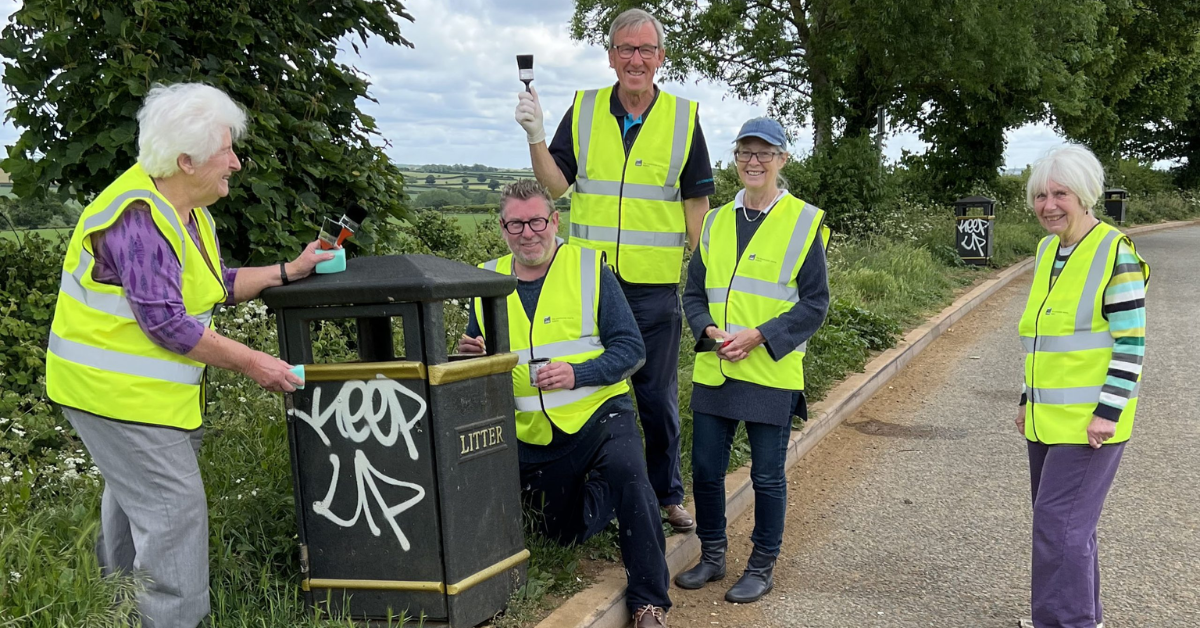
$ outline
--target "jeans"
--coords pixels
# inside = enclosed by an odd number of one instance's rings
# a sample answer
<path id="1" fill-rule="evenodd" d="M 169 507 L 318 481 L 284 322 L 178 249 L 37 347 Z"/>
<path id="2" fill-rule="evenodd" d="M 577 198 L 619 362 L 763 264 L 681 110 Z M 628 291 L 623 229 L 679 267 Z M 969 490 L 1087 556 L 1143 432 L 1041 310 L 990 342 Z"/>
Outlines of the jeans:
<path id="1" fill-rule="evenodd" d="M 726 544 L 725 479 L 732 445 L 739 421 L 694 411 L 693 430 L 693 478 L 698 539 L 705 545 Z M 757 551 L 778 557 L 782 541 L 787 503 L 785 465 L 791 425 L 778 426 L 745 421 L 752 459 L 751 477 L 755 495 L 755 520 L 751 539 Z"/>
<path id="2" fill-rule="evenodd" d="M 532 509 L 538 532 L 562 544 L 581 543 L 603 530 L 615 515 L 620 529 L 619 544 L 628 579 L 626 602 L 631 612 L 648 604 L 670 609 L 668 568 L 665 559 L 665 540 L 655 497 L 646 475 L 646 466 L 641 454 L 641 440 L 631 410 L 594 416 L 589 420 L 606 422 L 606 429 L 588 430 L 589 440 L 577 444 L 568 456 L 542 463 L 522 463 L 520 468 L 523 497 L 528 507 Z"/>
<path id="3" fill-rule="evenodd" d="M 682 316 L 677 287 L 633 285 L 623 283 L 622 287 L 641 332 L 646 352 L 646 362 L 631 378 L 645 440 L 645 455 L 649 478 L 661 506 L 683 504 L 684 493 L 680 469 L 680 424 L 678 408 L 678 364 L 682 323 Z"/>

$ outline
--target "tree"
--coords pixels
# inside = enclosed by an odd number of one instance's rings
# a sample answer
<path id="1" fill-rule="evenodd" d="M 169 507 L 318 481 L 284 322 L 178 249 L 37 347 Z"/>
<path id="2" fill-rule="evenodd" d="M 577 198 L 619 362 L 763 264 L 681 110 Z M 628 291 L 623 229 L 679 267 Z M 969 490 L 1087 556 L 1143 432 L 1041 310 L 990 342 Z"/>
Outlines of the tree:
<path id="1" fill-rule="evenodd" d="M 428 175 L 425 179 L 426 184 L 431 186 L 436 184 L 436 178 L 432 175 Z"/>
<path id="2" fill-rule="evenodd" d="M 417 196 L 414 203 L 417 208 L 432 208 L 439 209 L 451 205 L 462 205 L 467 204 L 468 200 L 463 194 L 455 190 L 441 189 L 435 189 L 424 192 Z"/>
<path id="3" fill-rule="evenodd" d="M 492 178 L 488 183 L 488 188 L 494 191 L 499 189 L 501 184 L 498 179 Z"/>
<path id="4" fill-rule="evenodd" d="M 940 120 L 927 114 L 930 103 L 947 110 L 955 99 L 981 105 L 998 96 L 1000 104 L 985 116 L 1004 112 L 998 141 L 1002 155 L 1003 129 L 1045 113 L 1039 105 L 1054 88 L 1069 96 L 1070 77 L 1059 57 L 1079 56 L 1095 27 L 1095 0 L 1067 3 L 1056 0 L 792 0 L 712 0 L 704 4 L 688 0 L 576 0 L 573 35 L 596 43 L 606 39 L 608 25 L 618 12 L 637 4 L 659 17 L 668 31 L 666 77 L 682 80 L 692 73 L 728 84 L 734 95 L 751 100 L 766 99 L 771 113 L 793 124 L 813 123 L 816 153 L 831 149 L 839 136 L 855 141 L 874 127 L 881 112 L 889 114 L 897 126 L 923 131 Z M 991 128 L 970 142 L 995 148 L 996 132 Z M 952 135 L 932 134 L 934 140 L 955 139 Z M 960 150 L 952 144 L 943 148 L 948 155 Z"/>
<path id="5" fill-rule="evenodd" d="M 1074 107 L 1055 106 L 1054 115 L 1059 127 L 1068 137 L 1086 143 L 1103 158 L 1136 157 L 1154 160 L 1179 158 L 1187 154 L 1182 148 L 1180 131 L 1187 128 L 1195 99 L 1200 93 L 1200 0 L 1106 0 L 1104 18 L 1096 46 L 1107 53 L 1076 63 L 1073 69 L 1088 77 L 1086 93 Z"/>
<path id="6" fill-rule="evenodd" d="M 355 239 L 369 250 L 380 250 L 398 231 L 386 216 L 403 217 L 403 176 L 371 139 L 379 134 L 374 120 L 357 109 L 358 98 L 371 99 L 365 77 L 355 68 L 335 61 L 338 43 L 352 36 L 364 45 L 370 36 L 392 45 L 412 45 L 400 35 L 399 20 L 413 20 L 399 0 L 246 0 L 234 3 L 211 0 L 29 0 L 18 8 L 0 36 L 0 55 L 6 58 L 4 77 L 12 102 L 9 117 L 22 134 L 0 166 L 11 174 L 17 196 L 43 196 L 50 190 L 85 203 L 136 161 L 136 111 L 154 83 L 204 82 L 226 91 L 249 115 L 248 134 L 237 147 L 244 169 L 234 176 L 230 196 L 213 208 L 222 242 L 228 255 L 245 263 L 264 263 L 290 256 L 315 235 L 322 216 L 338 214 L 353 200 L 371 209 L 376 216 Z"/>

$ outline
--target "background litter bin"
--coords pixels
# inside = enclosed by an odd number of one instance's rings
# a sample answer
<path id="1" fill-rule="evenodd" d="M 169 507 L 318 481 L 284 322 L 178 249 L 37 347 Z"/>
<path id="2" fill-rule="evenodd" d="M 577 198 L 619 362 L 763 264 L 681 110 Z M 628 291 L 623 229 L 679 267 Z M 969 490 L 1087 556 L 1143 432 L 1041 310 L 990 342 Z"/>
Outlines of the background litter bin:
<path id="1" fill-rule="evenodd" d="M 991 260 L 993 253 L 993 246 L 995 207 L 995 201 L 985 197 L 973 196 L 960 199 L 953 204 L 956 218 L 956 229 L 955 236 L 957 253 L 966 264 L 985 265 Z"/>
<path id="2" fill-rule="evenodd" d="M 262 299 L 277 312 L 281 358 L 292 364 L 305 364 L 306 388 L 285 396 L 305 599 L 333 613 L 366 620 L 393 617 L 424 618 L 426 626 L 473 627 L 503 609 L 511 593 L 524 581 L 528 552 L 523 545 L 518 463 L 511 372 L 518 359 L 508 348 L 505 296 L 516 287 L 516 279 L 430 255 L 355 258 L 343 273 L 313 276 L 298 283 L 265 291 Z M 459 359 L 447 356 L 443 309 L 445 300 L 481 297 L 488 336 L 486 357 Z M 356 323 L 358 361 L 333 364 L 313 364 L 313 322 L 346 319 Z"/>
<path id="3" fill-rule="evenodd" d="M 1118 188 L 1105 190 L 1104 201 L 1104 205 L 1105 213 L 1116 222 L 1123 224 L 1125 220 L 1125 216 L 1127 205 L 1128 193 L 1126 190 Z"/>

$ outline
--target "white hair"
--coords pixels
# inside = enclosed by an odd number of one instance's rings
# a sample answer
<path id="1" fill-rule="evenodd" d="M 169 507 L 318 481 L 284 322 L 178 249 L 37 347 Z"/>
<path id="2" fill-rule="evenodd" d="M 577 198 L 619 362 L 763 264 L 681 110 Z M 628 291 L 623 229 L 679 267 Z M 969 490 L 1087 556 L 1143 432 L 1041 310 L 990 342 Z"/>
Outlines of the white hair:
<path id="1" fill-rule="evenodd" d="M 1026 196 L 1027 204 L 1032 208 L 1037 195 L 1047 192 L 1050 182 L 1054 182 L 1065 187 L 1078 197 L 1082 207 L 1089 211 L 1094 207 L 1103 194 L 1104 180 L 1103 166 L 1091 151 L 1081 145 L 1068 143 L 1062 146 L 1052 149 L 1043 157 L 1034 163 L 1027 185 Z"/>
<path id="2" fill-rule="evenodd" d="M 138 113 L 138 161 L 151 177 L 168 177 L 178 172 L 177 158 L 183 154 L 190 156 L 195 164 L 202 165 L 222 149 L 224 131 L 228 129 L 234 142 L 246 132 L 247 116 L 243 109 L 224 92 L 216 88 L 201 83 L 179 83 L 170 86 L 156 85 L 151 89 Z"/>
<path id="3" fill-rule="evenodd" d="M 664 27 L 659 20 L 647 12 L 641 9 L 634 8 L 624 11 L 615 18 L 610 27 L 608 39 L 610 48 L 615 45 L 615 36 L 619 31 L 631 28 L 635 29 L 647 24 L 653 24 L 657 35 L 660 51 L 664 46 Z"/>

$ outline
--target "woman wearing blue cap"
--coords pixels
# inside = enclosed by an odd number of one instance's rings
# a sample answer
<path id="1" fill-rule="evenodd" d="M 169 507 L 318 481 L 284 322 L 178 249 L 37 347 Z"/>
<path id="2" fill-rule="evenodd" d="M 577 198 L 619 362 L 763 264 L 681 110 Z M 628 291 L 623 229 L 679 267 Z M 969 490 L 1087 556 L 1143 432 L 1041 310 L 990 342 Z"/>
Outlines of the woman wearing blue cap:
<path id="1" fill-rule="evenodd" d="M 822 232 L 824 211 L 789 194 L 779 173 L 788 158 L 784 128 L 775 120 L 757 117 L 744 123 L 735 141 L 734 158 L 743 187 L 732 202 L 706 213 L 698 251 L 692 255 L 682 304 L 697 343 L 693 377 L 693 482 L 698 536 L 702 545 L 701 563 L 674 579 L 679 587 L 693 590 L 725 577 L 726 533 L 724 479 L 738 422 L 744 422 L 751 449 L 751 476 L 755 493 L 755 525 L 751 537 L 754 547 L 743 575 L 725 594 L 727 602 L 754 603 L 773 588 L 773 568 L 781 547 L 786 507 L 785 463 L 793 414 L 805 418 L 803 359 L 806 343 L 824 320 L 829 300 Z"/>

